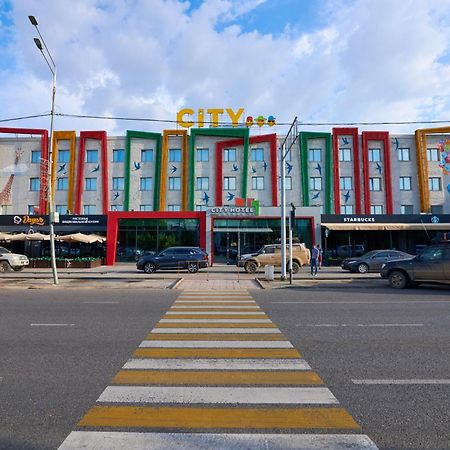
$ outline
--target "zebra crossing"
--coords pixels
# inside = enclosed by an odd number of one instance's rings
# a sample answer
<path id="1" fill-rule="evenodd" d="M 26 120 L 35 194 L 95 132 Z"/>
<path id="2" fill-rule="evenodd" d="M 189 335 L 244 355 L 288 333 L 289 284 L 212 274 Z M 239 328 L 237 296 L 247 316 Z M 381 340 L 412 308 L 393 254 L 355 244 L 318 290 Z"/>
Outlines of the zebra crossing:
<path id="1" fill-rule="evenodd" d="M 89 449 L 243 449 L 377 449 L 376 445 L 365 435 L 350 414 L 340 406 L 337 399 L 247 291 L 183 291 L 160 321 L 144 340 L 81 420 L 59 448 L 63 450 L 84 448 Z"/>

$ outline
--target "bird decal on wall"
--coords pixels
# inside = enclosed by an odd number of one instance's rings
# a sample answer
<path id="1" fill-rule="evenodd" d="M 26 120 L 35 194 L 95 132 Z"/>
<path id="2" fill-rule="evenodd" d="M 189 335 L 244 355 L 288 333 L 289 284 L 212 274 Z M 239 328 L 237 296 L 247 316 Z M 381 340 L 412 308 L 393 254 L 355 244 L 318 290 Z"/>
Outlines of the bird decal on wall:
<path id="1" fill-rule="evenodd" d="M 251 171 L 252 173 L 256 173 L 257 171 L 255 167 L 253 166 L 252 165 Z"/>
<path id="2" fill-rule="evenodd" d="M 314 200 L 317 199 L 320 195 L 320 191 L 318 192 L 312 196 L 313 201 Z"/>
<path id="3" fill-rule="evenodd" d="M 202 201 L 206 204 L 204 205 L 208 205 L 209 199 L 210 201 L 210 198 L 206 192 L 204 192 L 203 195 Z"/>
<path id="4" fill-rule="evenodd" d="M 175 173 L 177 171 L 177 167 L 173 165 L 171 167 L 171 174 Z"/>
<path id="5" fill-rule="evenodd" d="M 230 192 L 228 192 L 227 195 L 227 201 L 231 201 L 235 196 L 236 195 Z"/>
<path id="6" fill-rule="evenodd" d="M 65 164 L 60 165 L 58 169 L 57 173 L 63 172 L 65 170 L 67 163 L 63 163 Z"/>
<path id="7" fill-rule="evenodd" d="M 398 150 L 399 146 L 399 143 L 398 138 L 394 138 L 393 141 L 393 142 L 395 146 L 395 150 Z"/>
<path id="8" fill-rule="evenodd" d="M 377 170 L 380 175 L 382 171 L 382 167 L 377 161 L 376 166 L 376 170 Z"/>
<path id="9" fill-rule="evenodd" d="M 450 184 L 447 185 L 447 190 L 450 195 Z"/>
<path id="10" fill-rule="evenodd" d="M 348 138 L 344 137 L 342 137 L 342 144 L 344 145 L 348 145 L 349 143 L 349 142 Z"/>
<path id="11" fill-rule="evenodd" d="M 98 172 L 100 168 L 100 167 L 99 163 L 91 172 L 92 173 Z"/>
<path id="12" fill-rule="evenodd" d="M 233 164 L 232 169 L 233 172 L 235 172 L 239 170 L 237 164 Z"/>
<path id="13" fill-rule="evenodd" d="M 290 174 L 291 170 L 292 172 L 293 167 L 290 163 L 286 162 L 287 173 Z"/>
<path id="14" fill-rule="evenodd" d="M 347 203 L 350 197 L 350 193 L 348 190 L 344 195 L 345 203 Z"/>
<path id="15" fill-rule="evenodd" d="M 141 169 L 141 164 L 140 162 L 136 162 L 135 160 L 134 164 L 134 168 L 136 168 L 133 170 L 137 171 Z"/>
<path id="16" fill-rule="evenodd" d="M 317 163 L 317 165 L 314 169 L 318 171 L 321 176 L 322 174 L 322 168 L 320 164 L 321 163 Z"/>
<path id="17" fill-rule="evenodd" d="M 263 168 L 265 173 L 267 170 L 268 165 L 267 164 L 264 160 L 263 163 Z"/>
<path id="18" fill-rule="evenodd" d="M 115 200 L 120 196 L 120 193 L 118 192 L 116 192 L 113 197 L 114 201 Z"/>

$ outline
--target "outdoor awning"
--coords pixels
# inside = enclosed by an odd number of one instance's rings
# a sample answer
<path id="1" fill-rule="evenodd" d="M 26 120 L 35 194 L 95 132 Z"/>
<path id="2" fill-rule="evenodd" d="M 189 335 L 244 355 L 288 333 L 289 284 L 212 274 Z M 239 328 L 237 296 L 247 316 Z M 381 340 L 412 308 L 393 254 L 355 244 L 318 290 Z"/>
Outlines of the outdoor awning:
<path id="1" fill-rule="evenodd" d="M 242 233 L 244 232 L 263 233 L 271 233 L 274 231 L 270 228 L 251 228 L 227 227 L 219 228 L 221 227 L 217 228 L 214 228 L 213 231 L 216 232 L 238 232 Z"/>
<path id="2" fill-rule="evenodd" d="M 382 223 L 360 222 L 356 223 L 352 222 L 350 223 L 322 223 L 321 225 L 331 230 L 340 231 L 374 231 L 378 230 L 385 231 L 394 231 L 409 230 L 413 231 L 428 230 L 435 230 L 450 231 L 450 223 L 425 223 L 427 224 L 419 223 Z"/>

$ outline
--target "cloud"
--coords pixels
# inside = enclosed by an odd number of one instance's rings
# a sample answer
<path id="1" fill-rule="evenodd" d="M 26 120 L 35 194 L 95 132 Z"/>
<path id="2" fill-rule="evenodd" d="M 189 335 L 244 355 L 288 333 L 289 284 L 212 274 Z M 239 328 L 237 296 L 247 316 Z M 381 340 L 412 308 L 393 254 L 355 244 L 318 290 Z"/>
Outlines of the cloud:
<path id="1" fill-rule="evenodd" d="M 305 122 L 390 121 L 448 119 L 450 86 L 449 43 L 449 0 L 369 1 L 365 0 L 321 2 L 321 24 L 305 33 L 293 20 L 281 34 L 262 33 L 257 28 L 244 32 L 242 27 L 249 13 L 256 14 L 263 0 L 208 0 L 195 7 L 186 1 L 166 0 L 112 0 L 108 1 L 90 0 L 15 0 L 9 13 L 13 25 L 8 30 L 5 59 L 14 61 L 0 72 L 2 117 L 12 117 L 50 111 L 51 79 L 48 69 L 33 44 L 34 31 L 26 16 L 31 13 L 37 17 L 43 34 L 58 66 L 57 112 L 85 115 L 105 115 L 175 119 L 176 111 L 185 106 L 194 108 L 223 107 L 244 107 L 249 115 L 275 115 L 278 121 L 290 122 L 295 115 Z M 56 129 L 106 129 L 109 133 L 122 134 L 127 128 L 155 131 L 175 125 L 56 117 Z M 14 123 L 18 126 L 48 127 L 49 119 Z M 406 132 L 405 127 L 390 126 L 388 130 Z M 276 132 L 286 131 L 279 125 Z"/>

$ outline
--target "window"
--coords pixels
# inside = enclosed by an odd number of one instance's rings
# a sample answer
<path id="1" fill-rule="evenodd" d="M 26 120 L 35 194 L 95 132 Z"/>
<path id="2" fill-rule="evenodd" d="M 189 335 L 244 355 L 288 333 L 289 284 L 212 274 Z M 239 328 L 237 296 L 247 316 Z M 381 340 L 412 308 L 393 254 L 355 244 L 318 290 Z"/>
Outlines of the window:
<path id="1" fill-rule="evenodd" d="M 148 204 L 141 204 L 140 207 L 140 211 L 144 212 L 147 211 L 151 211 L 153 210 L 152 205 Z"/>
<path id="2" fill-rule="evenodd" d="M 309 161 L 312 162 L 320 162 L 321 160 L 321 149 L 312 148 L 310 149 L 309 150 Z"/>
<path id="3" fill-rule="evenodd" d="M 60 191 L 67 191 L 68 189 L 68 178 L 66 177 L 62 177 L 57 179 L 57 190 Z"/>
<path id="4" fill-rule="evenodd" d="M 69 150 L 58 150 L 58 163 L 69 163 L 70 161 L 70 154 Z"/>
<path id="5" fill-rule="evenodd" d="M 443 205 L 431 205 L 431 214 L 443 214 Z"/>
<path id="6" fill-rule="evenodd" d="M 209 177 L 197 177 L 196 180 L 196 190 L 208 190 L 209 188 Z"/>
<path id="7" fill-rule="evenodd" d="M 351 149 L 349 148 L 339 148 L 339 161 L 351 161 Z"/>
<path id="8" fill-rule="evenodd" d="M 67 205 L 56 205 L 55 207 L 55 211 L 60 214 L 63 215 L 68 213 L 68 209 Z"/>
<path id="9" fill-rule="evenodd" d="M 288 176 L 285 176 L 285 189 L 288 190 L 292 190 L 292 177 Z M 278 177 L 278 187 L 280 191 L 281 189 L 281 177 Z"/>
<path id="10" fill-rule="evenodd" d="M 36 150 L 31 152 L 31 163 L 40 163 L 41 153 L 41 151 L 40 150 Z"/>
<path id="11" fill-rule="evenodd" d="M 411 190 L 411 177 L 400 177 L 399 182 L 400 180 L 400 190 L 407 191 Z"/>
<path id="12" fill-rule="evenodd" d="M 114 204 L 116 205 L 111 205 L 111 211 L 123 211 L 124 209 L 123 210 L 123 205 L 119 204 Z"/>
<path id="13" fill-rule="evenodd" d="M 263 190 L 264 188 L 264 177 L 252 177 L 252 189 L 255 190 Z"/>
<path id="14" fill-rule="evenodd" d="M 224 190 L 236 190 L 236 177 L 224 177 Z"/>
<path id="15" fill-rule="evenodd" d="M 153 189 L 153 181 L 152 177 L 141 177 L 140 180 L 140 190 L 143 191 L 149 191 Z"/>
<path id="16" fill-rule="evenodd" d="M 124 162 L 125 158 L 125 153 L 124 149 L 113 149 L 113 162 Z"/>
<path id="17" fill-rule="evenodd" d="M 374 214 L 372 215 L 379 214 L 383 214 L 383 205 L 371 205 L 370 208 L 370 214 Z"/>
<path id="18" fill-rule="evenodd" d="M 413 205 L 401 205 L 400 210 L 401 214 L 413 214 Z"/>
<path id="19" fill-rule="evenodd" d="M 141 162 L 153 162 L 153 149 L 142 149 L 141 152 Z"/>
<path id="20" fill-rule="evenodd" d="M 340 190 L 352 190 L 353 188 L 352 181 L 352 177 L 340 177 Z"/>
<path id="21" fill-rule="evenodd" d="M 197 162 L 205 162 L 209 161 L 209 149 L 207 148 L 198 148 L 197 151 Z"/>
<path id="22" fill-rule="evenodd" d="M 181 190 L 181 178 L 179 177 L 169 177 L 169 190 Z"/>
<path id="23" fill-rule="evenodd" d="M 320 177 L 310 177 L 309 182 L 309 186 L 310 190 L 317 191 L 323 190 L 322 189 L 322 178 Z"/>
<path id="24" fill-rule="evenodd" d="M 224 160 L 225 162 L 229 162 L 236 161 L 237 154 L 236 153 L 236 149 L 234 148 L 228 148 L 230 149 L 225 148 L 224 151 Z"/>
<path id="25" fill-rule="evenodd" d="M 206 205 L 196 205 L 195 208 L 196 211 L 206 211 L 207 208 Z"/>
<path id="26" fill-rule="evenodd" d="M 173 149 L 169 149 L 169 162 L 181 162 L 181 149 L 177 148 L 171 148 Z"/>
<path id="27" fill-rule="evenodd" d="M 96 205 L 84 205 L 83 208 L 83 214 L 88 215 L 96 214 Z"/>
<path id="28" fill-rule="evenodd" d="M 430 161 L 439 161 L 439 149 L 437 148 L 428 148 L 427 151 L 427 160 Z"/>
<path id="29" fill-rule="evenodd" d="M 27 213 L 28 215 L 32 215 L 36 213 L 36 210 L 38 210 L 38 206 L 34 205 L 28 205 Z"/>
<path id="30" fill-rule="evenodd" d="M 353 214 L 353 205 L 341 205 L 341 214 Z"/>
<path id="31" fill-rule="evenodd" d="M 120 190 L 124 190 L 124 178 L 122 177 L 113 177 L 112 182 L 112 189 L 116 191 Z"/>
<path id="32" fill-rule="evenodd" d="M 40 189 L 40 179 L 38 178 L 30 178 L 29 189 L 31 191 L 39 191 Z"/>
<path id="33" fill-rule="evenodd" d="M 252 148 L 251 151 L 251 161 L 260 161 L 260 162 L 264 161 L 264 149 L 262 148 Z"/>
<path id="34" fill-rule="evenodd" d="M 421 253 L 420 258 L 421 261 L 439 261 L 444 258 L 443 257 L 444 249 L 441 247 L 429 247 L 431 248 L 427 248 Z"/>
<path id="35" fill-rule="evenodd" d="M 174 204 L 170 204 L 172 205 L 168 205 L 168 211 L 180 211 L 181 209 L 180 205 Z"/>
<path id="36" fill-rule="evenodd" d="M 368 158 L 369 162 L 380 162 L 381 160 L 381 150 L 378 148 L 372 148 L 368 149 Z"/>
<path id="37" fill-rule="evenodd" d="M 372 191 L 381 191 L 381 178 L 377 177 L 372 177 L 374 178 L 369 178 L 369 190 Z"/>
<path id="38" fill-rule="evenodd" d="M 398 148 L 397 154 L 399 162 L 400 161 L 410 161 L 410 148 Z"/>
<path id="39" fill-rule="evenodd" d="M 430 177 L 429 180 L 429 190 L 432 191 L 440 191 L 442 190 L 441 183 L 441 178 L 439 177 Z"/>
<path id="40" fill-rule="evenodd" d="M 97 189 L 97 178 L 85 178 L 85 191 L 96 191 Z"/>
<path id="41" fill-rule="evenodd" d="M 86 152 L 86 163 L 97 163 L 98 161 L 98 150 L 92 150 L 88 149 Z"/>

